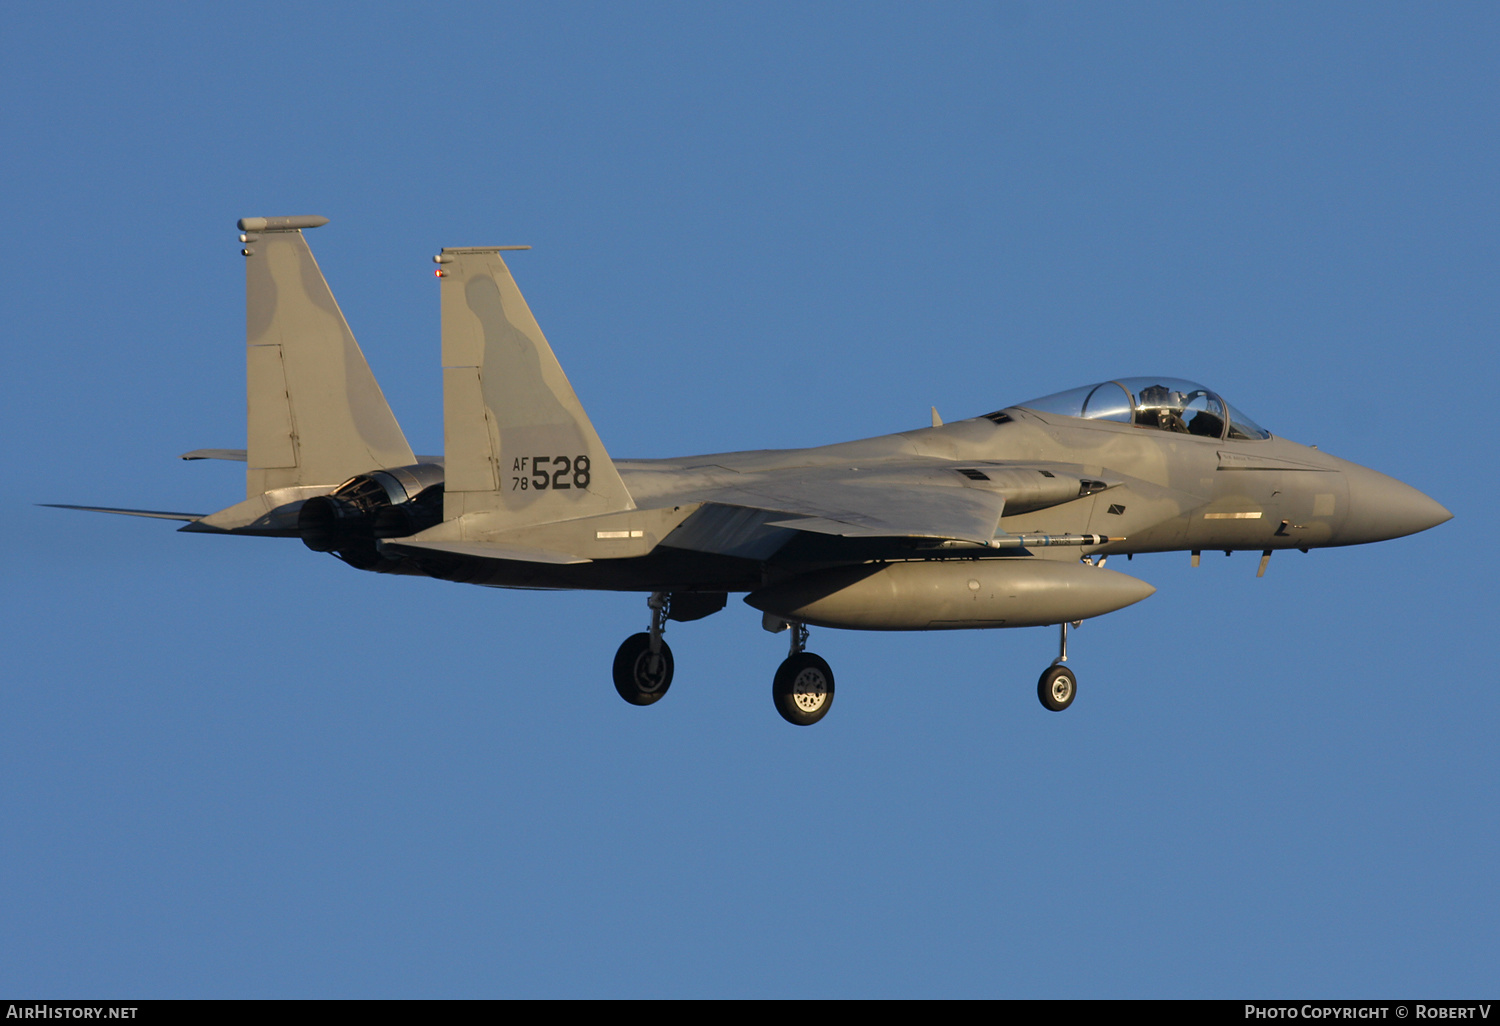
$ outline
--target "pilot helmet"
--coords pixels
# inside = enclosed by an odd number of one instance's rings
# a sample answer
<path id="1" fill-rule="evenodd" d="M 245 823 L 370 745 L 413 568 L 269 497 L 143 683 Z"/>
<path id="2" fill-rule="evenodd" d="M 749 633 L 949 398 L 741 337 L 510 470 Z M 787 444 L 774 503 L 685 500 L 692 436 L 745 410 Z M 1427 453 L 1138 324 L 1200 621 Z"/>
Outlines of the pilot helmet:
<path id="1" fill-rule="evenodd" d="M 1140 406 L 1149 407 L 1180 405 L 1180 394 L 1163 385 L 1157 384 L 1142 388 L 1139 394 Z"/>

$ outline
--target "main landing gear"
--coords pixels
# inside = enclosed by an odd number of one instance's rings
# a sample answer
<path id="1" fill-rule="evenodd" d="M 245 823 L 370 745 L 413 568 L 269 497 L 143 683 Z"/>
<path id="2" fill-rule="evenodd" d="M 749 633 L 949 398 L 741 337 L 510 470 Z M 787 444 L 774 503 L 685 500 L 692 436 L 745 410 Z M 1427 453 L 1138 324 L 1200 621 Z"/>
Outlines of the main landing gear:
<path id="1" fill-rule="evenodd" d="M 834 677 L 828 663 L 817 655 L 804 651 L 809 631 L 803 623 L 787 624 L 791 632 L 790 654 L 779 667 L 774 677 L 772 690 L 774 703 L 778 712 L 787 722 L 801 726 L 817 723 L 828 711 L 834 699 Z"/>
<path id="2" fill-rule="evenodd" d="M 835 691 L 834 675 L 826 660 L 805 650 L 809 634 L 806 624 L 785 621 L 767 613 L 762 624 L 769 632 L 790 631 L 789 655 L 776 670 L 772 684 L 772 698 L 778 714 L 792 725 L 807 726 L 819 722 L 831 708 Z M 674 665 L 672 652 L 662 636 L 668 619 L 672 618 L 672 595 L 658 591 L 650 596 L 651 622 L 649 630 L 628 637 L 617 652 L 612 666 L 615 689 L 626 702 L 638 706 L 654 705 L 667 691 L 673 679 Z M 1066 664 L 1069 627 L 1079 627 L 1082 621 L 1060 623 L 1059 655 L 1038 680 L 1037 692 L 1040 703 L 1049 711 L 1060 712 L 1070 707 L 1077 695 L 1077 676 Z M 722 598 L 694 605 L 689 593 L 675 619 L 695 619 L 723 607 Z"/>
<path id="3" fill-rule="evenodd" d="M 1065 665 L 1067 657 L 1067 636 L 1069 623 L 1065 622 L 1060 625 L 1061 632 L 1059 657 L 1043 673 L 1038 682 L 1038 697 L 1044 707 L 1057 713 L 1065 710 L 1073 703 L 1077 689 L 1077 679 L 1072 670 Z M 1082 621 L 1075 621 L 1071 626 L 1078 627 Z"/>
<path id="4" fill-rule="evenodd" d="M 631 636 L 618 648 L 613 665 L 613 679 L 617 692 L 628 703 L 638 706 L 652 705 L 666 694 L 673 678 L 674 664 L 672 652 L 662 636 L 668 619 L 696 619 L 723 607 L 723 598 L 694 601 L 692 593 L 678 596 L 678 603 L 670 593 L 656 592 L 648 598 L 652 621 L 649 630 Z M 790 653 L 774 674 L 772 692 L 778 714 L 794 725 L 804 726 L 819 722 L 828 711 L 834 698 L 834 676 L 826 660 L 805 650 L 809 632 L 803 623 L 789 623 L 768 615 L 762 623 L 771 632 L 791 629 Z"/>
<path id="5" fill-rule="evenodd" d="M 613 679 L 617 691 L 626 702 L 640 707 L 654 704 L 666 693 L 672 681 L 674 666 L 671 650 L 662 637 L 669 611 L 669 596 L 657 591 L 647 600 L 653 614 L 649 631 L 631 635 L 620 647 L 613 662 Z"/>

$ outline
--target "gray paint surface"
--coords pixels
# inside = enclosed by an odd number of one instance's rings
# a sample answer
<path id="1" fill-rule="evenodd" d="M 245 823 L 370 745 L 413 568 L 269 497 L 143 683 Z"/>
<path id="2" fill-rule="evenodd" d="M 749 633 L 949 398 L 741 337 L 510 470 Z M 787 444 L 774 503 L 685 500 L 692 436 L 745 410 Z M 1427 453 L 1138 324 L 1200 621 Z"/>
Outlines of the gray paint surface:
<path id="1" fill-rule="evenodd" d="M 1177 379 L 1131 379 L 1079 391 L 1116 396 L 1114 412 L 1068 411 L 1068 392 L 972 419 L 808 449 L 734 452 L 655 460 L 611 460 L 497 248 L 444 249 L 439 255 L 446 448 L 440 464 L 413 456 L 301 233 L 321 218 L 267 219 L 246 235 L 249 498 L 211 515 L 192 518 L 183 530 L 300 536 L 315 548 L 310 521 L 346 562 L 363 569 L 502 587 L 636 590 L 670 597 L 744 592 L 768 620 L 867 630 L 915 630 L 1044 625 L 1100 615 L 1150 596 L 1151 586 L 1101 566 L 1107 555 L 1169 550 L 1240 549 L 1271 551 L 1367 543 L 1420 531 L 1450 519 L 1448 511 L 1416 490 L 1377 472 L 1253 428 L 1231 429 L 1217 393 Z M 197 450 L 186 457 L 239 458 L 239 450 Z"/>
<path id="2" fill-rule="evenodd" d="M 338 484 L 357 473 L 413 463 L 413 455 L 300 230 L 327 221 L 315 218 L 245 218 L 240 224 L 263 226 L 244 236 L 246 278 L 247 410 L 247 498 L 272 489 L 297 485 Z"/>

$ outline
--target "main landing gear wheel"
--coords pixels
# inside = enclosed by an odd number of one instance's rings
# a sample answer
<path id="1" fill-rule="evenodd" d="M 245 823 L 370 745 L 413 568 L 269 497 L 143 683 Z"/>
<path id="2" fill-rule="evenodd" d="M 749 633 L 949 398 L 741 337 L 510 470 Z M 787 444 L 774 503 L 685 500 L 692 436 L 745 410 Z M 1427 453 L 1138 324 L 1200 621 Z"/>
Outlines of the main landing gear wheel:
<path id="1" fill-rule="evenodd" d="M 658 642 L 659 650 L 653 654 L 651 634 L 642 631 L 626 639 L 617 652 L 613 665 L 613 677 L 616 690 L 625 701 L 635 706 L 645 706 L 655 703 L 666 693 L 672 681 L 674 666 L 671 650 L 663 639 Z"/>
<path id="2" fill-rule="evenodd" d="M 795 725 L 810 725 L 816 723 L 828 712 L 834 697 L 834 678 L 828 663 L 819 656 L 804 652 L 797 652 L 787 658 L 779 667 L 773 681 L 773 696 L 777 710 L 784 719 Z"/>
<path id="3" fill-rule="evenodd" d="M 1066 710 L 1072 703 L 1076 695 L 1077 687 L 1076 677 L 1066 665 L 1053 664 L 1041 676 L 1038 683 L 1038 696 L 1043 706 L 1052 711 L 1059 712 Z"/>

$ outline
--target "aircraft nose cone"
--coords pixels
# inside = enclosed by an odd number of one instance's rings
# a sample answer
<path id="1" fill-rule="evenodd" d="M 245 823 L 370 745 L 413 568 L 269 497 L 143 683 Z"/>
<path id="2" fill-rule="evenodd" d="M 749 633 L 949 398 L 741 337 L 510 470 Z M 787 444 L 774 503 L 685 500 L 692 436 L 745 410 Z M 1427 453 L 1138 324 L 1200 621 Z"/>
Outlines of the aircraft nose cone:
<path id="1" fill-rule="evenodd" d="M 1110 600 L 1119 604 L 1111 607 L 1116 609 L 1139 602 L 1153 595 L 1157 589 L 1152 585 L 1140 579 L 1124 574 L 1115 574 L 1101 591 L 1108 593 Z"/>
<path id="2" fill-rule="evenodd" d="M 1346 473 L 1349 491 L 1349 513 L 1341 533 L 1348 544 L 1386 540 L 1420 532 L 1452 519 L 1451 512 L 1423 493 L 1395 479 L 1364 467 L 1351 464 Z"/>

